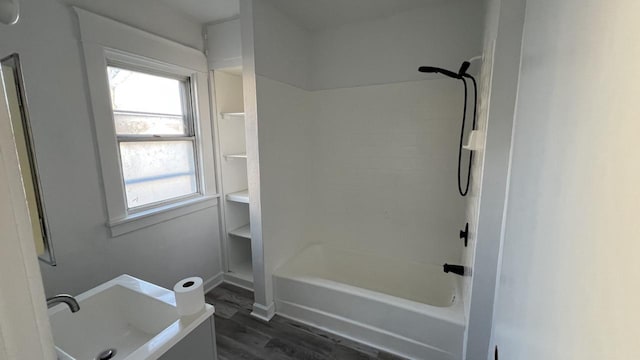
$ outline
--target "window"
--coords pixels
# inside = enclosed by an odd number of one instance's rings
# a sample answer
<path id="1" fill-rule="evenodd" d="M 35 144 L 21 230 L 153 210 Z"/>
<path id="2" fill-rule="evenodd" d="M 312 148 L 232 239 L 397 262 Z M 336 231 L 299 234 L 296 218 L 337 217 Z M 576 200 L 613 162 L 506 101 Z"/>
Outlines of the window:
<path id="1" fill-rule="evenodd" d="M 130 212 L 191 197 L 200 193 L 200 188 L 196 156 L 197 145 L 192 104 L 190 78 L 160 74 L 130 69 L 118 64 L 110 64 L 107 69 L 114 124 L 118 147 L 122 179 L 125 191 L 127 207 Z"/>
<path id="2" fill-rule="evenodd" d="M 219 197 L 216 184 L 213 138 L 210 113 L 207 60 L 203 52 L 85 11 L 75 8 L 80 24 L 80 31 L 99 157 L 103 192 L 107 213 L 106 225 L 114 237 L 217 206 Z"/>

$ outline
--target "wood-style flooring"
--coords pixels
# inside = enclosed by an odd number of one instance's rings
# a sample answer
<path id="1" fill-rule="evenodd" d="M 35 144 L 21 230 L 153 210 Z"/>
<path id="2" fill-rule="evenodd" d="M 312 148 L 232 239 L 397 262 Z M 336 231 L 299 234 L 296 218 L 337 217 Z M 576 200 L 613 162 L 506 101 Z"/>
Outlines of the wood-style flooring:
<path id="1" fill-rule="evenodd" d="M 259 359 L 274 360 L 315 360 L 334 359 L 339 360 L 368 359 L 400 360 L 401 358 L 321 330 L 276 315 L 270 322 L 265 322 L 250 316 L 253 302 L 253 292 L 227 284 L 222 284 L 206 294 L 206 301 L 215 306 L 215 321 L 217 348 L 219 360 L 255 360 Z"/>

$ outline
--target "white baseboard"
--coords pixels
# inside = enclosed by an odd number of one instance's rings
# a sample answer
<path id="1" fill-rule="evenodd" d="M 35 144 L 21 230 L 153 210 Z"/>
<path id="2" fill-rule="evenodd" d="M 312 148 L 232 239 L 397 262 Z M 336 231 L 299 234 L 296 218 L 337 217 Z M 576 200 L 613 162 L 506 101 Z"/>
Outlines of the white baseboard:
<path id="1" fill-rule="evenodd" d="M 269 306 L 265 306 L 261 304 L 255 303 L 253 305 L 253 310 L 251 314 L 253 316 L 259 319 L 267 322 L 271 320 L 275 314 L 275 303 L 272 302 Z"/>
<path id="2" fill-rule="evenodd" d="M 253 291 L 253 284 L 252 282 L 237 276 L 232 273 L 227 272 L 223 274 L 223 281 L 232 285 L 251 291 Z"/>
<path id="3" fill-rule="evenodd" d="M 204 293 L 206 294 L 214 288 L 221 284 L 224 280 L 223 272 L 221 272 L 216 275 L 208 279 L 203 282 Z"/>

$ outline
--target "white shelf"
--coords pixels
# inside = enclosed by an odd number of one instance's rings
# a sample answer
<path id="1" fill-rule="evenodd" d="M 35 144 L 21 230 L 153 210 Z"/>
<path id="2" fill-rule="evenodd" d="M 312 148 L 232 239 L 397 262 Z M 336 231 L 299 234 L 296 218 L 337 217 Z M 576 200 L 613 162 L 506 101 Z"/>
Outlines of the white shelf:
<path id="1" fill-rule="evenodd" d="M 222 119 L 239 118 L 244 118 L 245 114 L 244 112 L 222 112 L 221 115 Z"/>
<path id="2" fill-rule="evenodd" d="M 226 199 L 229 201 L 237 202 L 242 203 L 249 203 L 249 197 L 248 190 L 242 190 L 242 191 L 231 193 L 226 195 Z"/>
<path id="3" fill-rule="evenodd" d="M 235 276 L 241 279 L 248 281 L 253 282 L 253 271 L 251 261 L 247 261 L 245 262 L 240 262 L 232 265 L 228 272 L 232 273 Z"/>
<path id="4" fill-rule="evenodd" d="M 230 235 L 247 239 L 251 239 L 251 232 L 250 225 L 248 224 L 244 226 L 236 229 L 229 232 Z"/>
<path id="5" fill-rule="evenodd" d="M 243 154 L 227 154 L 223 156 L 227 159 L 232 158 L 247 159 L 247 154 L 245 153 Z"/>

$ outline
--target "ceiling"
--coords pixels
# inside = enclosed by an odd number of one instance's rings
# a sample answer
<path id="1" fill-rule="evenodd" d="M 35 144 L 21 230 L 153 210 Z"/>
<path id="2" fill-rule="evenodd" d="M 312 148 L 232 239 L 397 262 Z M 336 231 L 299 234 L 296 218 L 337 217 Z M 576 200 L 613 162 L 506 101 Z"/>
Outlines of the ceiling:
<path id="1" fill-rule="evenodd" d="M 268 1 L 308 30 L 315 30 L 392 15 L 396 13 L 426 6 L 440 0 L 259 0 Z M 239 0 L 158 0 L 166 5 L 190 16 L 203 24 L 215 22 L 237 17 L 239 13 Z"/>
<path id="2" fill-rule="evenodd" d="M 270 0 L 275 6 L 290 17 L 298 22 L 298 24 L 310 30 L 315 30 L 330 27 L 392 15 L 396 13 L 426 6 L 438 0 Z"/>
<path id="3" fill-rule="evenodd" d="M 189 16 L 204 24 L 207 23 L 216 22 L 235 17 L 239 15 L 239 0 L 158 0 L 161 2 L 170 7 L 188 15 Z"/>

